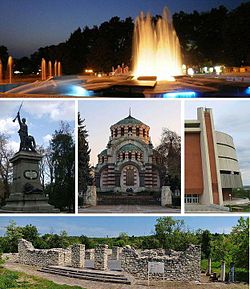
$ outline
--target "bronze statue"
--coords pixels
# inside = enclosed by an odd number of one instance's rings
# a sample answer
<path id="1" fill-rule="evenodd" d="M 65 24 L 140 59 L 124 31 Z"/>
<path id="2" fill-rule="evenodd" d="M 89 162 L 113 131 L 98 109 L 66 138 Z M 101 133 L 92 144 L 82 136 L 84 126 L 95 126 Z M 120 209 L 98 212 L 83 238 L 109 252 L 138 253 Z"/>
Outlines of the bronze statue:
<path id="1" fill-rule="evenodd" d="M 19 151 L 31 151 L 36 152 L 36 145 L 34 137 L 28 134 L 28 127 L 26 123 L 26 119 L 24 118 L 21 119 L 20 114 L 20 110 L 22 106 L 22 104 L 21 104 L 17 113 L 17 115 L 13 121 L 14 123 L 18 118 L 18 121 L 20 128 L 18 132 L 18 133 L 20 137 L 20 146 Z"/>

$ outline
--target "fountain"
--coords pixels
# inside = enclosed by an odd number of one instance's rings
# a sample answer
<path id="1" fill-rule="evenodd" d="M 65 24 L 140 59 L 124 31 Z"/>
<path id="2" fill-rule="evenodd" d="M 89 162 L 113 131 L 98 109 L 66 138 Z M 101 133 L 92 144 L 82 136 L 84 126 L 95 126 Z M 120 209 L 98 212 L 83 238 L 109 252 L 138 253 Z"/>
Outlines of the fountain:
<path id="1" fill-rule="evenodd" d="M 58 73 L 57 68 L 58 65 L 56 64 L 58 64 L 56 60 L 55 62 L 54 65 L 54 76 L 57 76 Z"/>
<path id="2" fill-rule="evenodd" d="M 0 82 L 2 82 L 3 78 L 3 67 L 1 59 L 0 60 Z"/>
<path id="3" fill-rule="evenodd" d="M 133 75 L 137 78 L 139 77 L 156 76 L 158 81 L 163 80 L 174 81 L 174 76 L 182 74 L 181 52 L 179 40 L 174 29 L 168 9 L 164 8 L 162 17 L 158 19 L 156 23 L 154 23 L 152 17 L 149 13 L 145 16 L 143 12 L 136 18 L 134 30 L 133 45 Z"/>
<path id="4" fill-rule="evenodd" d="M 7 69 L 9 78 L 9 82 L 11 85 L 12 81 L 12 76 L 13 64 L 13 60 L 12 56 L 9 56 L 8 58 Z"/>
<path id="5" fill-rule="evenodd" d="M 48 63 L 49 79 L 51 76 L 52 78 L 52 64 L 50 60 Z"/>
<path id="6" fill-rule="evenodd" d="M 62 71 L 61 62 L 59 61 L 57 65 L 57 74 L 58 76 L 62 76 Z"/>
<path id="7" fill-rule="evenodd" d="M 46 80 L 46 61 L 43 57 L 41 63 L 41 72 L 42 80 Z"/>

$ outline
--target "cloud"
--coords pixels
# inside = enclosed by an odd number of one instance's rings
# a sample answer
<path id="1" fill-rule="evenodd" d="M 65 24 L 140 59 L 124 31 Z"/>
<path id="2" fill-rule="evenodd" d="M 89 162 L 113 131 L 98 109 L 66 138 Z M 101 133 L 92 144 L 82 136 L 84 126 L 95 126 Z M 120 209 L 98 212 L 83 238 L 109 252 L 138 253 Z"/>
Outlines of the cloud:
<path id="1" fill-rule="evenodd" d="M 52 135 L 48 134 L 43 137 L 44 145 L 47 146 L 52 138 Z"/>
<path id="2" fill-rule="evenodd" d="M 23 110 L 30 113 L 33 117 L 41 118 L 45 117 L 49 117 L 51 120 L 56 121 L 74 121 L 75 117 L 75 102 L 73 101 L 62 101 L 58 102 L 52 101 L 39 101 L 35 102 L 25 102 L 23 106 Z"/>
<path id="3" fill-rule="evenodd" d="M 0 119 L 0 132 L 5 134 L 9 134 L 10 135 L 16 133 L 18 129 L 18 125 L 17 121 L 15 122 L 14 123 L 12 118 L 8 118 L 6 119 Z"/>
<path id="4" fill-rule="evenodd" d="M 13 141 L 9 141 L 8 144 L 11 149 L 15 152 L 17 152 L 19 150 L 20 144 L 19 142 Z"/>

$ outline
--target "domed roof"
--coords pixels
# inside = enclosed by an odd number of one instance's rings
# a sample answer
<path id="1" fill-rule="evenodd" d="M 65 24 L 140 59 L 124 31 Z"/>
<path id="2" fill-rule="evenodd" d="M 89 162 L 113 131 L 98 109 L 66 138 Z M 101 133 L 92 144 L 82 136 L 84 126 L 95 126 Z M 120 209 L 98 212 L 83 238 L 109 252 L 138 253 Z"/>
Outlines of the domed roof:
<path id="1" fill-rule="evenodd" d="M 104 155 L 103 156 L 106 155 L 107 155 L 107 149 L 105 149 L 98 155 L 102 155 L 100 156 Z"/>
<path id="2" fill-rule="evenodd" d="M 135 118 L 130 115 L 129 116 L 121 120 L 114 125 L 125 125 L 129 124 L 138 125 L 142 125 L 143 123 L 139 120 Z"/>
<path id="3" fill-rule="evenodd" d="M 141 151 L 141 149 L 137 146 L 133 144 L 129 143 L 131 144 L 127 144 L 120 148 L 119 151 Z"/>

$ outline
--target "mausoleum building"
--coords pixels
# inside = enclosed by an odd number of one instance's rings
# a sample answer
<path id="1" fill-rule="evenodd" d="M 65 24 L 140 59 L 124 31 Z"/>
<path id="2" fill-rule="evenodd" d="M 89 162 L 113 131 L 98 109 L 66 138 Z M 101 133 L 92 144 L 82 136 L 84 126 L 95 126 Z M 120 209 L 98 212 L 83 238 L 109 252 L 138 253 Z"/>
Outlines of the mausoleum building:
<path id="1" fill-rule="evenodd" d="M 98 163 L 95 169 L 95 175 L 97 191 L 108 192 L 108 191 L 119 192 L 129 192 L 150 191 L 161 191 L 160 163 L 161 161 L 159 154 L 153 148 L 150 137 L 150 127 L 139 120 L 133 117 L 129 113 L 129 116 L 119 121 L 110 127 L 110 134 L 109 141 L 106 148 L 98 156 Z"/>

